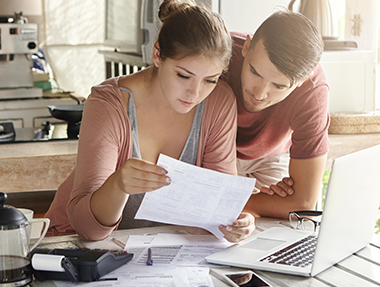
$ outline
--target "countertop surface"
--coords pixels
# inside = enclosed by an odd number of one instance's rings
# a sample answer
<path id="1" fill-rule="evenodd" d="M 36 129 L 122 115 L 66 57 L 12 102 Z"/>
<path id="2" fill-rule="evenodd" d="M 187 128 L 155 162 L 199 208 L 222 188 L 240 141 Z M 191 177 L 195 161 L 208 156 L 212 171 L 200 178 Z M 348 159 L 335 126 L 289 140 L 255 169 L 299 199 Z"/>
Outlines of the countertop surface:
<path id="1" fill-rule="evenodd" d="M 18 158 L 39 157 L 45 157 L 61 155 L 71 155 L 77 153 L 78 141 L 76 140 L 54 140 L 52 141 L 44 141 L 12 143 L 13 144 L 1 144 L 0 147 L 1 151 L 0 155 L 0 159 Z"/>
<path id="2" fill-rule="evenodd" d="M 0 144 L 0 181 L 7 184 L 0 185 L 0 191 L 5 192 L 39 191 L 50 190 L 56 190 L 59 186 L 75 167 L 78 144 L 78 140 L 56 140 L 52 141 L 23 143 L 5 144 Z M 329 135 L 330 143 L 330 148 L 326 168 L 330 168 L 333 160 L 337 157 L 379 144 L 380 144 L 380 133 L 376 134 L 338 135 Z"/>
<path id="3" fill-rule="evenodd" d="M 66 179 L 75 166 L 78 144 L 78 140 L 58 140 L 56 141 L 36 142 L 24 143 L 2 144 L 0 146 L 1 151 L 0 156 L 0 182 L 5 183 L 0 186 L 0 192 L 46 191 L 47 190 L 56 190 L 61 183 Z"/>
<path id="4" fill-rule="evenodd" d="M 358 151 L 367 148 L 380 144 L 380 133 L 374 133 L 372 134 L 330 134 L 329 137 L 330 145 L 326 167 L 326 168 L 330 169 L 333 160 L 338 157 Z"/>

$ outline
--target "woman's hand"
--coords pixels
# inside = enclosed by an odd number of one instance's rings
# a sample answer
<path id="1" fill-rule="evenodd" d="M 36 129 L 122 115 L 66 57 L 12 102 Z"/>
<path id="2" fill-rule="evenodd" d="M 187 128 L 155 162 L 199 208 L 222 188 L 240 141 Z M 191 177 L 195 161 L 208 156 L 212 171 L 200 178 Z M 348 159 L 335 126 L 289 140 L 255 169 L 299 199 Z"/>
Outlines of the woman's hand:
<path id="1" fill-rule="evenodd" d="M 249 237 L 255 229 L 255 218 L 251 214 L 246 212 L 242 212 L 238 218 L 238 219 L 233 222 L 232 225 L 227 226 L 223 225 L 220 225 L 219 228 L 221 231 L 225 236 L 224 238 L 230 242 L 236 243 L 241 241 Z"/>
<path id="2" fill-rule="evenodd" d="M 156 165 L 150 162 L 142 160 L 135 158 L 130 158 L 119 171 L 119 183 L 120 187 L 124 192 L 128 194 L 132 194 L 143 193 L 155 190 L 168 185 L 171 183 L 171 179 L 166 175 L 167 171 L 163 168 Z"/>
<path id="3" fill-rule="evenodd" d="M 276 194 L 282 197 L 285 197 L 294 193 L 294 189 L 292 187 L 294 183 L 293 179 L 289 177 L 284 177 L 282 180 L 275 185 L 270 185 L 270 187 L 262 187 L 260 190 L 261 193 L 266 193 L 264 194 L 272 195 Z"/>

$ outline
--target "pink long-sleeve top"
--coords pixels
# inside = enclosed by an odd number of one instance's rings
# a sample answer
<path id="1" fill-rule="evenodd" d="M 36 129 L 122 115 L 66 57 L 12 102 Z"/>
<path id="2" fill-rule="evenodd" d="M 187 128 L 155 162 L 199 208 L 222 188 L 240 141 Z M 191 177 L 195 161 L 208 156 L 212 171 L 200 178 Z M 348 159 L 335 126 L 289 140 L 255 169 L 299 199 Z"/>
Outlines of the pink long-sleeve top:
<path id="1" fill-rule="evenodd" d="M 133 140 L 130 122 L 120 89 L 119 84 L 120 77 L 115 77 L 107 80 L 99 85 L 92 88 L 91 93 L 85 103 L 79 138 L 77 160 L 76 167 L 66 180 L 60 185 L 53 201 L 46 215 L 51 221 L 48 235 L 59 235 L 77 233 L 85 240 L 100 240 L 106 238 L 118 225 L 119 221 L 113 226 L 104 226 L 97 221 L 90 208 L 91 195 L 118 169 L 131 157 Z M 204 115 L 202 121 L 196 165 L 202 167 L 230 174 L 236 174 L 236 138 L 237 124 L 236 119 L 237 115 L 236 100 L 231 88 L 224 81 L 219 81 L 212 93 L 206 98 Z"/>

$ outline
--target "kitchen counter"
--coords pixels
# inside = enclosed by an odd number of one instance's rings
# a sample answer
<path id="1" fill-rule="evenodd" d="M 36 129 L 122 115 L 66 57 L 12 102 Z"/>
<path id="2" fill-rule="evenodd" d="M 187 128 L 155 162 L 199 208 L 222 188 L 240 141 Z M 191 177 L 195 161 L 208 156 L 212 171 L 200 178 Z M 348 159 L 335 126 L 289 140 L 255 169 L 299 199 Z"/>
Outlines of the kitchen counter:
<path id="1" fill-rule="evenodd" d="M 60 140 L 56 141 L 4 144 L 0 144 L 0 183 L 0 192 L 6 192 L 40 191 L 51 190 L 56 190 L 73 169 L 75 165 L 78 142 L 77 140 Z M 329 135 L 330 141 L 330 148 L 326 168 L 330 168 L 333 159 L 340 156 L 378 144 L 380 144 L 380 133 L 378 134 L 338 135 Z"/>
<path id="2" fill-rule="evenodd" d="M 330 169 L 334 159 L 354 152 L 374 146 L 380 144 L 380 133 L 373 133 L 371 134 L 329 134 L 330 145 L 326 167 L 326 169 Z"/>
<path id="3" fill-rule="evenodd" d="M 56 141 L 4 144 L 0 144 L 0 183 L 0 191 L 9 193 L 14 192 L 33 191 L 56 190 L 73 169 L 75 165 L 78 144 L 78 140 L 58 140 Z"/>

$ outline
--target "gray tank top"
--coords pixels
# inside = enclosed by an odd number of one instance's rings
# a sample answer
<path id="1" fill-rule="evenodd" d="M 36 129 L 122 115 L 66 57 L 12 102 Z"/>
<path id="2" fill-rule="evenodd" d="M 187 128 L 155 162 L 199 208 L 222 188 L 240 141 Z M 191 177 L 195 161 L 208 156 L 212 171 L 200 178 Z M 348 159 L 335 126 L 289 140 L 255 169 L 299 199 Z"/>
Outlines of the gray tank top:
<path id="1" fill-rule="evenodd" d="M 204 112 L 205 100 L 197 105 L 192 124 L 188 137 L 183 150 L 180 156 L 179 160 L 194 165 L 196 164 L 201 126 Z M 136 220 L 134 217 L 143 199 L 144 194 L 134 194 L 129 196 L 128 200 L 123 211 L 122 219 L 117 229 L 141 228 L 162 225 L 161 223 L 143 220 Z M 128 116 L 131 124 L 133 141 L 132 156 L 133 157 L 141 159 L 141 155 L 139 146 L 138 137 L 137 121 L 136 110 L 132 92 L 128 89 L 120 86 L 120 90 L 127 91 L 130 95 L 128 107 Z"/>

